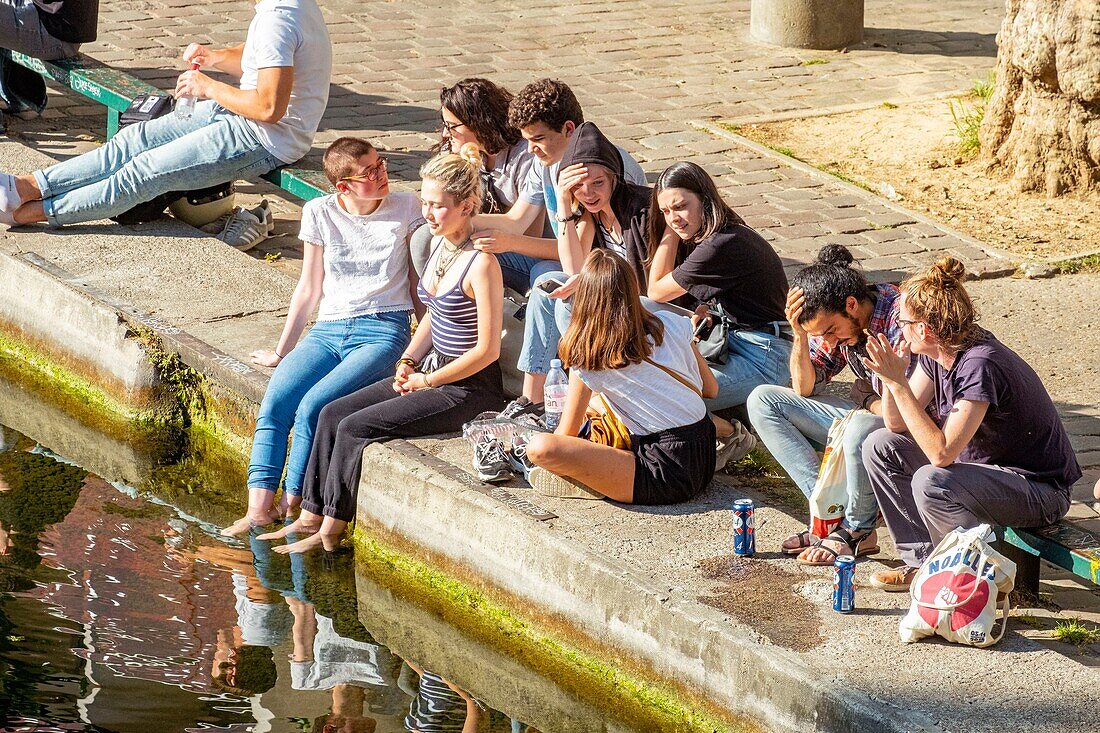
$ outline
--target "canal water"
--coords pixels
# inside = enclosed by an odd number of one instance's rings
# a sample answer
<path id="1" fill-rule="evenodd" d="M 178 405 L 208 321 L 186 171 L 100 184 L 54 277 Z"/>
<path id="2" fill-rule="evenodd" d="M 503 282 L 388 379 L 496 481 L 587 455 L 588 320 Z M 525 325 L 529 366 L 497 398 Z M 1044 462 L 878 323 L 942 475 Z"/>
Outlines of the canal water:
<path id="1" fill-rule="evenodd" d="M 129 731 L 145 733 L 216 731 L 363 733 L 398 731 L 629 731 L 603 711 L 406 602 L 355 571 L 352 553 L 282 556 L 259 540 L 223 542 L 215 527 L 240 508 L 219 501 L 240 479 L 205 465 L 202 455 L 175 455 L 169 464 L 137 447 L 142 442 L 102 433 L 5 381 L 0 386 L 0 585 L 0 731 Z M 449 676 L 479 681 L 483 689 L 462 689 Z"/>

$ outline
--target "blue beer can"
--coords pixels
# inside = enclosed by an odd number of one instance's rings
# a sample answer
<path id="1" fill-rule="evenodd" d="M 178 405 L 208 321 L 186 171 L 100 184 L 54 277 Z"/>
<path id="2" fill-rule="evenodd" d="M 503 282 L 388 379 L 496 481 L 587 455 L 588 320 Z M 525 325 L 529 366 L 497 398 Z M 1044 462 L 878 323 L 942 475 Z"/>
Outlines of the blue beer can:
<path id="1" fill-rule="evenodd" d="M 734 554 L 738 556 L 753 556 L 755 551 L 754 510 L 754 502 L 750 499 L 743 499 L 733 502 L 733 544 Z"/>
<path id="2" fill-rule="evenodd" d="M 834 563 L 833 600 L 833 610 L 840 613 L 851 613 L 854 609 L 854 575 L 855 557 L 851 555 L 842 555 L 837 557 Z"/>

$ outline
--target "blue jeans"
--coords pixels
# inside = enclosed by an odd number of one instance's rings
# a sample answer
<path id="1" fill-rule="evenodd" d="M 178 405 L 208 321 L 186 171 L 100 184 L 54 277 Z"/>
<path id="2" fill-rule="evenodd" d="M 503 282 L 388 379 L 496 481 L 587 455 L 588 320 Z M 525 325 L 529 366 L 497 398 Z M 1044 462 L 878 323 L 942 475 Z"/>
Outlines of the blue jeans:
<path id="1" fill-rule="evenodd" d="M 43 197 L 43 206 L 49 225 L 58 226 L 112 217 L 167 192 L 194 190 L 267 173 L 284 163 L 264 148 L 245 119 L 208 100 L 198 102 L 191 118 L 182 119 L 171 113 L 147 122 L 126 127 L 100 148 L 33 173 Z"/>
<path id="2" fill-rule="evenodd" d="M 728 338 L 729 352 L 726 364 L 722 365 L 710 364 L 711 370 L 718 383 L 718 396 L 704 401 L 711 412 L 744 404 L 753 390 L 760 385 L 782 385 L 790 383 L 789 358 L 793 344 L 775 334 L 757 331 L 730 331 Z"/>
<path id="3" fill-rule="evenodd" d="M 570 308 L 566 301 L 551 298 L 537 286 L 552 278 L 564 283 L 569 277 L 557 268 L 561 268 L 558 261 L 541 261 L 532 272 L 533 283 L 525 310 L 523 343 L 518 364 L 519 371 L 529 374 L 544 374 L 548 372 L 551 360 L 557 357 L 557 349 L 561 336 L 568 324 Z"/>
<path id="4" fill-rule="evenodd" d="M 400 311 L 366 315 L 348 319 L 318 322 L 276 368 L 262 402 L 257 419 L 248 474 L 248 487 L 276 491 L 286 463 L 285 491 L 292 495 L 301 495 L 303 478 L 309 458 L 318 417 L 323 407 L 335 400 L 392 375 L 395 363 L 410 340 L 409 312 Z M 287 442 L 292 427 L 295 434 L 287 461 Z"/>
<path id="5" fill-rule="evenodd" d="M 526 294 L 528 290 L 534 286 L 536 279 L 545 273 L 560 270 L 561 266 L 560 262 L 556 260 L 538 260 L 529 256 L 514 252 L 497 253 L 497 259 L 502 271 L 503 279 L 505 286 L 521 294 Z"/>
<path id="6" fill-rule="evenodd" d="M 801 397 L 792 388 L 764 385 L 753 390 L 746 404 L 751 424 L 768 450 L 808 499 L 816 482 L 821 460 L 816 449 L 824 447 L 832 422 L 856 407 L 853 402 L 843 397 L 828 395 Z M 841 524 L 852 532 L 875 528 L 878 506 L 862 456 L 862 446 L 870 434 L 885 426 L 882 417 L 861 410 L 854 416 L 845 433 L 844 450 L 848 497 L 845 520 Z"/>

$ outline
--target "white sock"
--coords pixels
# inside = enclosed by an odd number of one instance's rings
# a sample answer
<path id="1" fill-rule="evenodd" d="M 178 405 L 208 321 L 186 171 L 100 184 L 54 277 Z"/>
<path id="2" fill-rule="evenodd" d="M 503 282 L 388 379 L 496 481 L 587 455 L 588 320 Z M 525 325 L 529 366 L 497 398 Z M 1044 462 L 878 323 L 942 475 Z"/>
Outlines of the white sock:
<path id="1" fill-rule="evenodd" d="M 15 211 L 22 204 L 22 200 L 16 189 L 16 177 L 9 174 L 0 173 L 0 211 L 9 215 Z"/>

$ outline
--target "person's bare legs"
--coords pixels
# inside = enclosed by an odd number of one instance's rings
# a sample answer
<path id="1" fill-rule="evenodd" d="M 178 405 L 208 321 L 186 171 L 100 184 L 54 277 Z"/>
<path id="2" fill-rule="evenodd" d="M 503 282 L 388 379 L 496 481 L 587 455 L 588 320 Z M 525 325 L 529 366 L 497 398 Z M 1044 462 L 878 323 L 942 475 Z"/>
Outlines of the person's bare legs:
<path id="1" fill-rule="evenodd" d="M 735 431 L 732 423 L 731 422 L 712 413 L 710 413 L 710 417 L 716 428 L 716 437 L 719 439 L 725 438 L 731 436 Z"/>
<path id="2" fill-rule="evenodd" d="M 234 537 L 245 534 L 252 528 L 266 525 L 272 523 L 282 515 L 273 505 L 275 492 L 271 490 L 259 488 L 249 488 L 248 510 L 245 516 L 220 531 L 223 536 Z"/>
<path id="3" fill-rule="evenodd" d="M 525 373 L 523 382 L 522 395 L 526 397 L 533 403 L 539 403 L 543 402 L 544 387 L 546 378 L 546 374 L 536 373 Z"/>
<path id="4" fill-rule="evenodd" d="M 15 190 L 20 200 L 20 205 L 11 213 L 15 225 L 31 224 L 46 221 L 42 201 L 42 193 L 33 175 L 14 176 Z"/>
<path id="5" fill-rule="evenodd" d="M 321 546 L 327 551 L 331 552 L 336 549 L 348 522 L 331 517 L 325 516 L 318 532 L 311 536 L 290 544 L 274 548 L 274 551 L 282 554 L 295 553 L 303 553 Z"/>
<path id="6" fill-rule="evenodd" d="M 581 438 L 548 434 L 535 434 L 527 445 L 525 454 L 535 464 L 560 476 L 567 476 L 604 495 L 613 500 L 626 503 L 632 502 L 635 467 L 635 459 L 631 452 L 597 444 Z"/>
<path id="7" fill-rule="evenodd" d="M 34 200 L 23 204 L 14 212 L 13 216 L 14 220 L 17 225 L 23 225 L 46 222 L 47 220 L 44 209 L 42 200 Z"/>
<path id="8" fill-rule="evenodd" d="M 263 540 L 275 540 L 285 538 L 288 534 L 295 533 L 312 533 L 316 532 L 320 529 L 323 519 L 322 515 L 314 514 L 308 511 L 303 510 L 299 517 L 291 523 L 276 531 L 259 535 L 256 539 Z"/>

